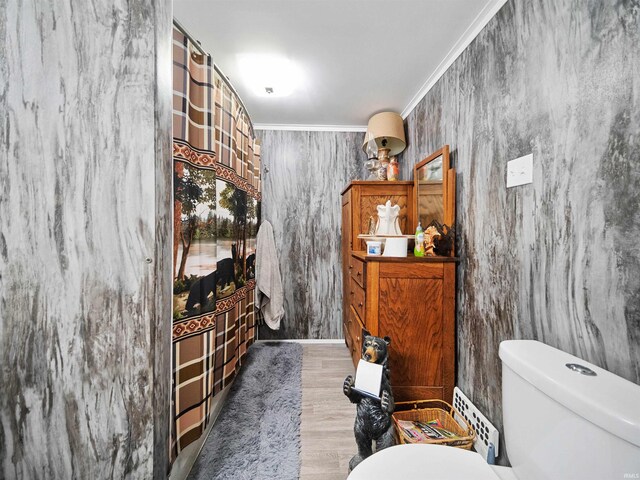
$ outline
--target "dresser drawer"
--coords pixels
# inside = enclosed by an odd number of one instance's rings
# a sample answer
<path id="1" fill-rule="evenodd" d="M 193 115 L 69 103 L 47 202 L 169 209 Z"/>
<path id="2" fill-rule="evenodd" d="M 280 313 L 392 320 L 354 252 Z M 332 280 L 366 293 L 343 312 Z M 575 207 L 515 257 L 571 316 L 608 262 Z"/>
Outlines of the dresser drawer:
<path id="1" fill-rule="evenodd" d="M 350 349 L 354 364 L 356 367 L 358 362 L 361 357 L 362 342 L 363 336 L 363 326 L 359 319 L 357 314 L 354 309 L 355 308 L 349 307 L 349 320 L 351 343 Z"/>
<path id="2" fill-rule="evenodd" d="M 343 323 L 343 333 L 345 341 L 347 348 L 351 351 L 353 343 L 351 336 L 351 319 L 348 315 L 346 319 Z"/>
<path id="3" fill-rule="evenodd" d="M 365 283 L 364 274 L 365 276 L 364 268 L 364 264 L 361 260 L 357 259 L 352 256 L 350 259 L 349 268 L 352 278 L 356 280 L 357 283 L 363 288 L 365 288 Z"/>
<path id="4" fill-rule="evenodd" d="M 359 285 L 355 279 L 351 278 L 350 281 L 350 304 L 361 319 L 365 319 L 365 292 L 363 288 Z"/>

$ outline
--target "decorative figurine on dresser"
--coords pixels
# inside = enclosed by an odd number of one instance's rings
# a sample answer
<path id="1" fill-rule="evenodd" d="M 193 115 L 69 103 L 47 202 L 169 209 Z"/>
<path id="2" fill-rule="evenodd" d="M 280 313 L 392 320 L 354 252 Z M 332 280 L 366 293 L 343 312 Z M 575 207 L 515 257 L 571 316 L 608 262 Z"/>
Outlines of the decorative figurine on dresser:
<path id="1" fill-rule="evenodd" d="M 375 231 L 375 234 L 384 235 L 402 235 L 398 220 L 401 207 L 398 205 L 391 206 L 391 201 L 388 199 L 385 205 L 378 205 L 377 208 L 378 220 Z"/>
<path id="2" fill-rule="evenodd" d="M 402 235 L 414 234 L 419 221 L 424 226 L 430 226 L 433 221 L 453 228 L 455 221 L 455 170 L 449 166 L 449 146 L 445 146 L 415 165 L 413 182 L 352 181 L 342 193 L 343 322 L 343 333 L 355 365 L 360 358 L 362 343 L 365 333 L 377 337 L 389 336 L 395 340 L 389 347 L 389 360 L 393 367 L 390 379 L 396 401 L 437 398 L 452 402 L 455 379 L 455 270 L 457 261 L 452 243 L 448 256 L 431 255 L 417 257 L 411 252 L 405 257 L 367 255 L 364 241 L 358 235 L 369 233 L 370 218 L 378 219 L 377 205 L 399 205 L 397 219 Z M 450 234 L 446 241 L 454 241 Z"/>

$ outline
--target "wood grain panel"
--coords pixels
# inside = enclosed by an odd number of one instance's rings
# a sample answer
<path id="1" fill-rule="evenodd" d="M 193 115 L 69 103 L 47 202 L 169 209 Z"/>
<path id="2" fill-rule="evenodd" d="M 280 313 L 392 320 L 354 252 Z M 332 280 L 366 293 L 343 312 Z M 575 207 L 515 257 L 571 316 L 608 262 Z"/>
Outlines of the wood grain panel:
<path id="1" fill-rule="evenodd" d="M 378 336 L 379 331 L 378 327 L 379 283 L 380 280 L 379 273 L 380 262 L 367 262 L 366 268 L 367 272 L 366 283 L 367 287 L 365 317 L 363 318 L 365 327 L 373 336 Z"/>
<path id="2" fill-rule="evenodd" d="M 350 202 L 351 196 L 350 192 L 346 192 L 342 197 L 341 237 L 341 246 L 342 284 L 342 314 L 343 330 L 345 337 L 345 341 L 350 349 L 350 343 L 349 328 L 344 328 L 344 324 L 348 323 L 349 319 L 349 306 L 350 298 L 349 294 L 350 288 L 350 283 L 345 279 L 349 279 L 352 260 L 350 253 L 351 249 L 351 204 Z"/>
<path id="3" fill-rule="evenodd" d="M 352 319 L 350 313 L 350 308 L 348 304 L 345 310 L 346 314 L 346 318 L 344 319 L 342 327 L 346 346 L 351 351 L 353 345 L 352 326 Z"/>
<path id="4" fill-rule="evenodd" d="M 365 264 L 363 261 L 353 257 L 350 257 L 350 265 L 349 267 L 352 278 L 363 288 L 366 288 L 365 275 Z"/>
<path id="5" fill-rule="evenodd" d="M 414 228 L 413 182 L 382 183 L 378 182 L 352 182 L 351 186 L 353 206 L 353 230 L 352 234 L 354 238 L 352 245 L 354 250 L 366 250 L 366 243 L 362 240 L 357 239 L 357 234 L 368 233 L 370 216 L 377 222 L 377 206 L 386 203 L 387 200 L 391 200 L 392 204 L 398 204 L 401 208 L 399 219 L 400 227 L 403 233 L 407 233 Z"/>
<path id="6" fill-rule="evenodd" d="M 378 218 L 377 211 L 377 206 L 385 204 L 387 200 L 391 200 L 392 205 L 396 204 L 400 206 L 399 221 L 400 228 L 403 233 L 407 233 L 409 229 L 407 219 L 409 198 L 407 194 L 397 195 L 388 195 L 372 194 L 366 195 L 361 192 L 360 201 L 360 210 L 359 229 L 359 233 L 368 233 L 369 228 L 370 216 L 376 222 Z M 360 249 L 366 249 L 366 244 L 363 240 L 359 240 L 360 244 Z"/>
<path id="7" fill-rule="evenodd" d="M 415 161 L 446 143 L 451 143 L 451 160 L 457 171 L 457 253 L 463 258 L 458 275 L 458 384 L 497 427 L 502 425 L 499 343 L 504 339 L 523 338 L 539 340 L 576 355 L 636 383 L 640 383 L 640 271 L 640 166 L 638 106 L 640 102 L 638 29 L 640 14 L 637 2 L 617 2 L 615 8 L 593 9 L 594 3 L 560 0 L 539 2 L 508 2 L 405 119 L 407 146 L 399 162 L 403 178 L 410 178 Z M 505 160 L 533 152 L 537 172 L 554 172 L 535 176 L 532 185 L 505 189 Z M 537 45 L 538 53 L 531 55 L 531 45 Z"/>
<path id="8" fill-rule="evenodd" d="M 364 328 L 361 320 L 356 312 L 353 308 L 349 308 L 350 316 L 350 332 L 352 340 L 351 351 L 352 359 L 355 367 L 361 357 L 361 350 L 362 346 L 363 332 Z"/>
<path id="9" fill-rule="evenodd" d="M 444 217 L 444 224 L 451 226 L 455 225 L 456 205 L 456 168 L 451 168 L 447 173 L 447 195 L 444 200 L 446 203 L 446 207 Z M 453 256 L 455 249 L 455 247 L 450 254 Z"/>
<path id="10" fill-rule="evenodd" d="M 444 274 L 443 283 L 442 310 L 443 326 L 442 343 L 443 373 L 444 399 L 452 404 L 453 396 L 453 391 L 456 381 L 456 327 L 455 316 L 456 266 L 452 263 L 447 263 L 443 265 Z"/>
<path id="11" fill-rule="evenodd" d="M 349 190 L 345 190 L 341 195 L 341 204 L 342 206 L 346 205 L 350 202 L 351 198 L 351 194 L 350 194 Z M 344 221 L 344 216 L 343 219 Z"/>
<path id="12" fill-rule="evenodd" d="M 443 378 L 442 353 L 443 342 L 442 307 L 441 301 L 443 284 L 441 280 L 409 279 L 400 279 L 380 278 L 379 335 L 391 337 L 390 359 L 394 383 L 404 385 L 441 386 Z"/>
<path id="13" fill-rule="evenodd" d="M 172 209 L 171 108 L 171 4 L 170 0 L 117 2 L 98 0 L 87 2 L 0 2 L 0 110 L 4 119 L 0 134 L 0 440 L 0 479 L 138 479 L 165 478 L 168 470 L 171 375 L 171 220 Z"/>
<path id="14" fill-rule="evenodd" d="M 262 219 L 272 222 L 284 293 L 285 316 L 278 331 L 271 330 L 266 326 L 259 327 L 259 339 L 324 339 L 339 338 L 342 334 L 341 324 L 344 317 L 344 288 L 343 276 L 335 273 L 342 260 L 341 253 L 342 215 L 350 210 L 341 206 L 340 193 L 350 180 L 358 177 L 365 156 L 361 149 L 363 132 L 321 132 L 262 130 L 257 135 L 262 141 Z M 346 216 L 345 227 L 354 221 Z M 348 258 L 351 247 L 345 251 Z M 348 203 L 345 196 L 341 203 Z M 320 170 L 314 165 L 323 165 Z"/>
<path id="15" fill-rule="evenodd" d="M 350 282 L 350 303 L 353 308 L 357 313 L 362 320 L 365 316 L 365 292 L 363 288 L 359 285 L 353 277 L 351 277 Z"/>
<path id="16" fill-rule="evenodd" d="M 366 243 L 357 238 L 358 234 L 364 233 L 361 229 L 361 219 L 363 215 L 360 208 L 361 202 L 361 188 L 355 187 L 357 188 L 351 188 L 352 222 L 352 230 L 351 234 L 352 238 L 351 246 L 351 250 L 366 250 Z"/>
<path id="17" fill-rule="evenodd" d="M 408 264 L 402 263 L 380 263 L 380 277 L 383 278 L 387 277 L 394 278 L 411 278 L 434 279 L 441 279 L 443 276 L 443 263 L 421 263 L 423 264 L 417 263 Z"/>
<path id="18" fill-rule="evenodd" d="M 352 180 L 343 190 L 340 194 L 344 194 L 348 190 L 354 187 L 361 189 L 372 189 L 383 188 L 392 194 L 398 193 L 402 193 L 406 187 L 413 187 L 414 183 L 413 181 L 401 181 L 385 182 L 366 180 Z"/>
<path id="19" fill-rule="evenodd" d="M 423 263 L 457 263 L 461 260 L 456 257 L 426 256 L 424 257 L 416 257 L 411 253 L 406 257 L 396 257 L 374 256 L 368 256 L 365 251 L 353 251 L 351 255 L 365 262 L 388 263 L 414 263 L 418 264 Z"/>
<path id="20" fill-rule="evenodd" d="M 446 400 L 444 390 L 444 388 L 440 387 L 411 386 L 401 385 L 394 385 L 393 370 L 391 379 L 393 395 L 394 395 L 394 400 L 398 402 L 403 401 L 409 401 L 433 399 L 444 399 L 450 403 L 450 400 Z"/>

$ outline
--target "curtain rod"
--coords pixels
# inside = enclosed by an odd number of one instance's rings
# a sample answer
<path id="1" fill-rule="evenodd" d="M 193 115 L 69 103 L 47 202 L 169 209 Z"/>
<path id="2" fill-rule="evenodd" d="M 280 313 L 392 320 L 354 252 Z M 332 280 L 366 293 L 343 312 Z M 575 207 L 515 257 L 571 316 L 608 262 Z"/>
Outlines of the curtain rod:
<path id="1" fill-rule="evenodd" d="M 253 124 L 248 111 L 240 96 L 228 78 L 212 59 L 212 62 L 214 69 L 220 76 L 224 82 L 236 96 L 247 117 L 251 131 L 252 136 L 255 136 Z M 211 58 L 211 55 L 202 48 L 199 41 L 194 38 L 180 23 L 177 19 L 173 18 L 173 25 L 190 40 L 193 45 L 204 55 Z"/>

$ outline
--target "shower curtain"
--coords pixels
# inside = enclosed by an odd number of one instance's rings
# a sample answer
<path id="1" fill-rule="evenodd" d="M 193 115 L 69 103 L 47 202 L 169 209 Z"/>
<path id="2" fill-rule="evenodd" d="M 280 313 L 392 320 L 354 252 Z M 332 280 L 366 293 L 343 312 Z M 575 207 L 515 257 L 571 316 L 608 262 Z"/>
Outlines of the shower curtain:
<path id="1" fill-rule="evenodd" d="M 254 297 L 255 241 L 260 213 L 260 157 L 251 122 L 238 96 L 217 70 L 209 56 L 203 54 L 174 24 L 173 37 L 173 148 L 174 170 L 174 236 L 173 347 L 171 451 L 172 461 L 187 445 L 200 437 L 209 422 L 213 397 L 232 381 L 255 335 Z"/>

